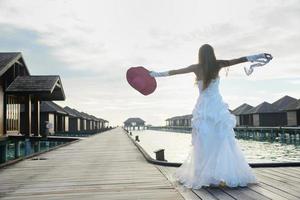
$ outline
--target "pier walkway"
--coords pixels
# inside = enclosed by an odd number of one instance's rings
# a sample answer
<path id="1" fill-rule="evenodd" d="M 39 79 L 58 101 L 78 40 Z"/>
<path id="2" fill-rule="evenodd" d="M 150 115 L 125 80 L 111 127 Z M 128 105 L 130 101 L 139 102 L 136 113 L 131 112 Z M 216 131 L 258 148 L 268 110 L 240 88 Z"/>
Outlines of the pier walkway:
<path id="1" fill-rule="evenodd" d="M 185 188 L 173 180 L 171 175 L 176 168 L 154 165 L 147 162 L 141 153 L 122 128 L 117 128 L 94 136 L 38 156 L 39 159 L 28 159 L 7 167 L 0 169 L 0 199 L 8 200 L 21 199 L 100 199 L 110 200 L 113 199 L 134 199 L 175 200 L 179 199 L 194 200 L 200 199 L 207 200 L 215 200 L 220 199 L 231 200 L 235 199 L 250 200 L 278 199 L 282 200 L 287 199 L 300 199 L 300 167 L 256 168 L 254 170 L 260 184 L 247 187 L 234 189 L 228 188 L 203 188 L 199 190 L 192 190 Z"/>
<path id="2" fill-rule="evenodd" d="M 0 169 L 0 199 L 32 199 L 30 200 L 39 199 L 103 199 L 107 200 L 114 199 L 146 199 L 180 200 L 184 198 L 181 195 L 161 172 L 157 167 L 148 163 L 140 152 L 120 127 L 112 130 L 104 132 L 50 152 L 40 155 L 40 160 L 28 159 L 2 169 Z"/>

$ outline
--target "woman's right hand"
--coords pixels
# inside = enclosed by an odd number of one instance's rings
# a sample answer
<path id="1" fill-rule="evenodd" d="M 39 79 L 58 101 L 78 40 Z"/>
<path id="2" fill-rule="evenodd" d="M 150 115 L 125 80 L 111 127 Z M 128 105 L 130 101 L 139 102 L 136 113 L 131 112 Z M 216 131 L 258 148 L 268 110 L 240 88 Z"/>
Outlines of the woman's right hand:
<path id="1" fill-rule="evenodd" d="M 149 75 L 153 77 L 158 77 L 169 76 L 169 71 L 161 72 L 149 71 Z"/>

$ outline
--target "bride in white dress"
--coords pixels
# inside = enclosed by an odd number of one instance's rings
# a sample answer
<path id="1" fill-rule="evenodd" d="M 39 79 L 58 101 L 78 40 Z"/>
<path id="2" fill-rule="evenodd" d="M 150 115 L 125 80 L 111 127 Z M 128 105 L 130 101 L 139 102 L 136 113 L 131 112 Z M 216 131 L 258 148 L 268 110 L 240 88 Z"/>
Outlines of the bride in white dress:
<path id="1" fill-rule="evenodd" d="M 229 112 L 228 104 L 224 102 L 219 90 L 219 84 L 220 80 L 219 73 L 220 69 L 244 62 L 256 60 L 262 58 L 270 58 L 271 54 L 260 54 L 229 60 L 216 60 L 213 48 L 210 45 L 206 44 L 199 49 L 199 63 L 184 68 L 162 72 L 151 71 L 150 74 L 153 77 L 157 77 L 188 73 L 193 72 L 196 76 L 197 83 L 199 88 L 199 96 L 196 104 L 193 110 L 192 125 L 192 144 L 188 155 L 186 159 L 173 175 L 175 179 L 188 188 L 198 189 L 204 186 L 228 186 L 230 187 L 245 186 L 250 183 L 257 183 L 256 177 L 245 159 L 243 154 L 235 139 L 235 134 L 233 129 L 236 124 L 235 116 Z"/>

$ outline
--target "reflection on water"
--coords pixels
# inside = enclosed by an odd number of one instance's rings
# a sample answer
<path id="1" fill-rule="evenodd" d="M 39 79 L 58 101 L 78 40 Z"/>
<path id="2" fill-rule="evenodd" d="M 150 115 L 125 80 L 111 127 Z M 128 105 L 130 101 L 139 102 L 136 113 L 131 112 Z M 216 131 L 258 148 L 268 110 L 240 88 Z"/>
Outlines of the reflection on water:
<path id="1" fill-rule="evenodd" d="M 152 152 L 161 148 L 165 149 L 165 158 L 170 162 L 183 162 L 187 156 L 189 148 L 191 144 L 191 134 L 158 131 L 148 130 L 144 131 L 132 131 L 132 137 L 139 135 L 140 142 L 139 143 L 148 153 L 152 158 L 155 158 L 155 154 Z M 245 140 L 239 139 L 238 142 L 245 155 L 248 162 L 251 163 L 278 162 L 300 162 L 300 146 L 297 146 L 289 144 L 274 143 L 258 141 L 249 140 Z"/>
<path id="2" fill-rule="evenodd" d="M 28 139 L 23 140 L 25 141 L 18 141 L 18 143 L 15 143 L 15 141 L 10 141 L 12 140 L 7 141 L 7 144 L 3 144 L 1 145 L 6 145 L 6 158 L 3 160 L 1 160 L 0 164 L 6 161 L 13 160 L 20 157 L 24 157 L 35 153 L 45 151 L 50 149 L 54 147 L 66 143 L 62 141 L 31 141 Z M 18 146 L 18 147 L 16 146 L 17 144 Z"/>

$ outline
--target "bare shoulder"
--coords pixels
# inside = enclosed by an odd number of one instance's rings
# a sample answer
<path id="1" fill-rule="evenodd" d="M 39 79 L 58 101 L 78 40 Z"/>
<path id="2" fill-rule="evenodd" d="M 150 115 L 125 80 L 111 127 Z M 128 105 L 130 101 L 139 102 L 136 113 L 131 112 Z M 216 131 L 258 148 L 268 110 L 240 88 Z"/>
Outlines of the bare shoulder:
<path id="1" fill-rule="evenodd" d="M 229 62 L 226 60 L 217 60 L 217 65 L 219 68 L 228 67 L 229 66 Z"/>
<path id="2" fill-rule="evenodd" d="M 192 71 L 196 73 L 197 71 L 198 73 L 200 66 L 201 68 L 200 64 L 193 64 L 188 67 L 192 70 L 190 71 Z"/>
<path id="3" fill-rule="evenodd" d="M 190 65 L 191 68 L 198 80 L 199 80 L 203 79 L 200 77 L 202 77 L 201 73 L 202 75 L 202 71 L 201 68 L 202 70 L 202 65 L 198 63 L 196 64 L 194 64 Z"/>

